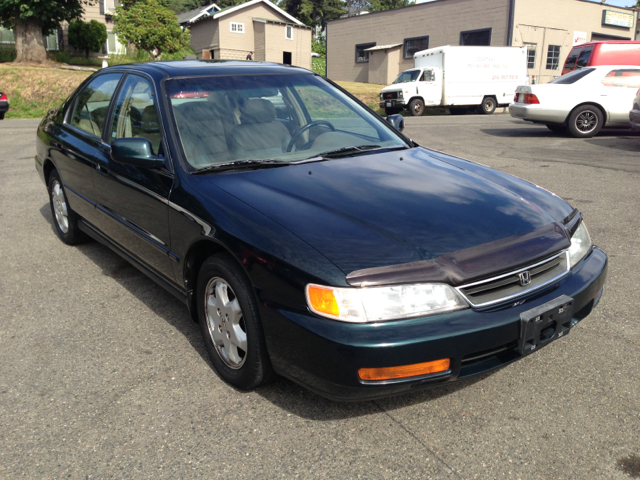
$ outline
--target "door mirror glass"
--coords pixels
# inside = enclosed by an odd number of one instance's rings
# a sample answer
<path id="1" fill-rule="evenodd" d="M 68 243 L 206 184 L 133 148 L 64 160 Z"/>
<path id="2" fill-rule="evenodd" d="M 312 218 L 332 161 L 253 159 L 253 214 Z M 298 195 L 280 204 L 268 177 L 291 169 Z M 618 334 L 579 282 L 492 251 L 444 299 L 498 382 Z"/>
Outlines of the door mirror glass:
<path id="1" fill-rule="evenodd" d="M 389 115 L 386 120 L 390 124 L 397 130 L 401 132 L 404 130 L 404 118 L 403 116 L 398 114 L 393 114 L 395 115 Z"/>
<path id="2" fill-rule="evenodd" d="M 116 162 L 123 164 L 141 168 L 159 168 L 163 167 L 165 162 L 163 157 L 154 155 L 151 143 L 147 138 L 120 138 L 113 141 L 111 147 L 111 158 Z"/>

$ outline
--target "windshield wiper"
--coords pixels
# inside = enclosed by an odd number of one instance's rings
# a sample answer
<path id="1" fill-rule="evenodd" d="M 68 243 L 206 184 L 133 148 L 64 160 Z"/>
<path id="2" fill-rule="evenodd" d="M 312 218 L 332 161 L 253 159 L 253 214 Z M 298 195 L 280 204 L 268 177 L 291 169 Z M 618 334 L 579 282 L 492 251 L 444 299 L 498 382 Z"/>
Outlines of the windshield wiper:
<path id="1" fill-rule="evenodd" d="M 378 145 L 366 144 L 364 145 L 343 147 L 338 149 L 320 153 L 301 161 L 291 163 L 305 163 L 311 161 L 318 161 L 329 158 L 345 155 L 350 155 L 368 152 L 378 150 L 392 150 L 405 149 L 410 148 L 404 145 L 382 146 Z"/>
<path id="2" fill-rule="evenodd" d="M 193 171 L 192 174 L 199 174 L 214 171 L 219 171 L 232 169 L 251 168 L 268 168 L 287 165 L 287 162 L 283 162 L 274 160 L 252 160 L 242 160 L 220 163 L 200 168 Z"/>

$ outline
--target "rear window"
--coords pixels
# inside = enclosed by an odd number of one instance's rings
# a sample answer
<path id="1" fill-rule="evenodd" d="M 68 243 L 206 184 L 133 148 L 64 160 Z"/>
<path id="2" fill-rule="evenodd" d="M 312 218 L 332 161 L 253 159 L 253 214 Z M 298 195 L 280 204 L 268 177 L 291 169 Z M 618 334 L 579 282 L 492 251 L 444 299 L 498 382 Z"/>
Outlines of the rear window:
<path id="1" fill-rule="evenodd" d="M 589 74 L 594 71 L 594 68 L 585 68 L 573 71 L 549 83 L 553 84 L 571 84 L 575 83 Z"/>
<path id="2" fill-rule="evenodd" d="M 564 69 L 574 70 L 578 56 L 581 50 L 581 48 L 574 48 L 572 50 L 567 58 Z"/>

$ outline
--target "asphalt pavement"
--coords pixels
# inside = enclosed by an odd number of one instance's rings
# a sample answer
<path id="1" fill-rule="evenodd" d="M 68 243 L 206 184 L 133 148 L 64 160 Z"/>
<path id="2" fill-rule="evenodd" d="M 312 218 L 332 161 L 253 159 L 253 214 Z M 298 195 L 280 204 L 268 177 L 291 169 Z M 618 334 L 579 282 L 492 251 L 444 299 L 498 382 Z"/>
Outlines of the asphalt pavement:
<path id="1" fill-rule="evenodd" d="M 196 326 L 190 319 L 186 307 L 109 250 L 95 242 L 76 247 L 65 247 L 54 235 L 46 190 L 34 168 L 36 120 L 5 120 L 0 122 L 0 478 L 230 478 L 557 479 L 640 479 L 640 256 L 638 247 L 640 192 L 640 135 L 627 130 L 607 131 L 592 139 L 573 139 L 504 115 L 406 118 L 406 134 L 425 146 L 474 160 L 533 182 L 560 195 L 582 211 L 594 242 L 609 254 L 610 266 L 604 296 L 598 308 L 566 337 L 505 368 L 486 375 L 398 397 L 356 404 L 340 404 L 323 399 L 284 379 L 250 393 L 235 391 L 215 375 Z"/>

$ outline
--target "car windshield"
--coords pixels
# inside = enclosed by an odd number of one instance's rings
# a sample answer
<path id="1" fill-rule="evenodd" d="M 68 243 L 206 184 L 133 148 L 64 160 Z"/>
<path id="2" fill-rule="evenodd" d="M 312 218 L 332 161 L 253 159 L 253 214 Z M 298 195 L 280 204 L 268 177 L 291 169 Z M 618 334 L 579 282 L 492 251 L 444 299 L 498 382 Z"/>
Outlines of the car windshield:
<path id="1" fill-rule="evenodd" d="M 401 73 L 393 83 L 394 84 L 400 83 L 411 82 L 416 81 L 420 73 L 420 70 L 409 70 L 411 71 L 406 71 Z"/>
<path id="2" fill-rule="evenodd" d="M 355 154 L 374 149 L 408 147 L 404 140 L 387 123 L 373 115 L 359 104 L 318 76 L 302 74 L 252 75 L 198 77 L 169 80 L 164 85 L 170 102 L 184 153 L 189 164 L 196 170 L 222 164 L 236 164 L 266 161 L 293 162 L 314 158 L 338 150 L 343 154 L 348 151 Z"/>
<path id="3" fill-rule="evenodd" d="M 576 70 L 558 78 L 548 83 L 551 84 L 573 84 L 575 83 L 589 74 L 594 71 L 594 68 L 581 68 L 583 69 Z"/>

